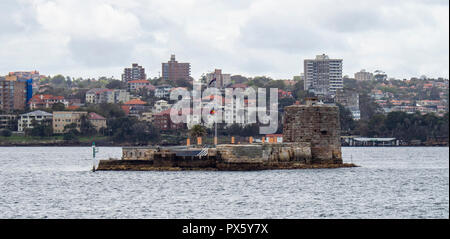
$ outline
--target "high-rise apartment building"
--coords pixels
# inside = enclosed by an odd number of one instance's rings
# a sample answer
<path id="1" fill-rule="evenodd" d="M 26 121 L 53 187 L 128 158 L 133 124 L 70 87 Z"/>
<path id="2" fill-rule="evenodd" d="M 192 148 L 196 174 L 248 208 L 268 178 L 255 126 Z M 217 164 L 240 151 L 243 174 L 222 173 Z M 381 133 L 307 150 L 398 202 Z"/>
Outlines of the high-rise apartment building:
<path id="1" fill-rule="evenodd" d="M 364 81 L 368 80 L 372 80 L 373 78 L 373 74 L 363 69 L 363 70 L 360 71 L 354 74 L 355 79 L 358 80 Z"/>
<path id="2" fill-rule="evenodd" d="M 146 77 L 145 68 L 144 68 L 136 63 L 133 63 L 131 68 L 126 68 L 125 67 L 124 72 L 122 75 L 122 81 L 129 82 L 127 81 L 140 80 L 146 80 Z"/>
<path id="3" fill-rule="evenodd" d="M 312 92 L 317 95 L 334 95 L 338 89 L 343 89 L 342 67 L 343 59 L 330 59 L 327 55 L 323 54 L 324 55 L 317 55 L 315 59 L 308 59 L 304 60 L 304 86 L 305 90 Z"/>
<path id="4" fill-rule="evenodd" d="M 211 73 L 206 74 L 206 80 L 207 80 L 206 84 L 210 87 L 224 88 L 225 87 L 231 83 L 231 75 L 229 74 L 222 74 L 222 70 L 220 69 L 215 69 L 215 71 Z M 213 81 L 215 78 L 215 82 L 210 85 L 209 85 L 211 81 Z"/>
<path id="5" fill-rule="evenodd" d="M 0 77 L 0 109 L 4 111 L 22 110 L 26 108 L 28 102 L 32 96 L 32 79 L 26 80 L 19 80 L 14 76 L 7 76 L 5 77 Z"/>
<path id="6" fill-rule="evenodd" d="M 166 63 L 162 63 L 162 76 L 164 80 L 169 81 L 175 81 L 180 79 L 189 80 L 190 80 L 190 63 L 180 63 L 175 60 L 175 55 L 172 54 L 170 59 L 171 60 Z"/>

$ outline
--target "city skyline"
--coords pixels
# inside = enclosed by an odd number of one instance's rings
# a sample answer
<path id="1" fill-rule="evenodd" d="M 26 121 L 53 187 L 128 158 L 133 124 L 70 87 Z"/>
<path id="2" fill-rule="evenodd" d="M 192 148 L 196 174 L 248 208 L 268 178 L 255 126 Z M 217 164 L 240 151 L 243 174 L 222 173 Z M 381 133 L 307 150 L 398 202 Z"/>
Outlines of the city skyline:
<path id="1" fill-rule="evenodd" d="M 3 32 L 0 38 L 0 75 L 6 75 L 9 71 L 37 70 L 46 75 L 62 74 L 74 77 L 95 78 L 102 76 L 120 78 L 124 68 L 136 62 L 147 70 L 147 76 L 152 78 L 162 75 L 161 66 L 174 53 L 181 62 L 189 62 L 191 66 L 191 76 L 195 79 L 217 68 L 234 75 L 257 76 L 268 76 L 278 79 L 289 79 L 303 72 L 303 60 L 325 53 L 332 58 L 343 59 L 343 74 L 351 77 L 363 68 L 368 71 L 383 70 L 391 77 L 402 79 L 423 76 L 449 78 L 448 1 L 371 1 L 357 2 L 345 1 L 335 5 L 329 10 L 323 7 L 333 3 L 326 0 L 315 2 L 282 1 L 282 3 L 269 1 L 191 1 L 174 4 L 169 1 L 55 1 L 25 0 L 21 1 L 1 1 L 0 6 L 0 26 Z M 214 10 L 215 14 L 202 14 Z"/>

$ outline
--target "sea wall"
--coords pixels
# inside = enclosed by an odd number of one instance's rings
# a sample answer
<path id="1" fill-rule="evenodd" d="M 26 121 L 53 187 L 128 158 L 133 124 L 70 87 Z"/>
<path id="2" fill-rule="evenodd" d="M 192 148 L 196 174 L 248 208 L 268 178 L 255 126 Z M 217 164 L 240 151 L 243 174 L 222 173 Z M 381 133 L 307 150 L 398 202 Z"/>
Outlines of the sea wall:
<path id="1" fill-rule="evenodd" d="M 238 163 L 252 163 L 257 162 L 261 163 L 276 162 L 284 162 L 293 161 L 297 162 L 310 163 L 312 158 L 310 144 L 306 142 L 299 143 L 261 144 L 237 145 L 230 144 L 224 145 L 218 145 L 216 149 L 217 151 L 217 160 L 223 162 L 229 163 L 233 162 Z"/>

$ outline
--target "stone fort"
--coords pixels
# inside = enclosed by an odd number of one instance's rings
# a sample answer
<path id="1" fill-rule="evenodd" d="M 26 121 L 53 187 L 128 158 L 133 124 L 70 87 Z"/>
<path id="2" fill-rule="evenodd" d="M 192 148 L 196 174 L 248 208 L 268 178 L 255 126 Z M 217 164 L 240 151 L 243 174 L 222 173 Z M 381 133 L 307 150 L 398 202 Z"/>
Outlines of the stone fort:
<path id="1" fill-rule="evenodd" d="M 337 106 L 321 104 L 315 99 L 308 99 L 305 105 L 294 105 L 286 107 L 283 120 L 283 143 L 224 144 L 218 145 L 214 148 L 199 148 L 194 146 L 183 149 L 177 148 L 142 147 L 123 147 L 123 155 L 121 160 L 101 160 L 98 170 L 253 170 L 276 169 L 319 168 L 353 167 L 353 164 L 344 164 L 341 156 L 339 110 Z"/>

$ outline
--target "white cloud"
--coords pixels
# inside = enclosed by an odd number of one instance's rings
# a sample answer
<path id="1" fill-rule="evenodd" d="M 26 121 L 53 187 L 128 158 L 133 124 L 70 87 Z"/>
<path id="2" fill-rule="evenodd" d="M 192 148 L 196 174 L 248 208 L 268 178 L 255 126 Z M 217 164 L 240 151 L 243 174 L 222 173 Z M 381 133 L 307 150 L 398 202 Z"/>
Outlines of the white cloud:
<path id="1" fill-rule="evenodd" d="M 302 60 L 325 52 L 332 57 L 344 59 L 344 73 L 350 75 L 362 68 L 370 70 L 383 69 L 391 76 L 402 78 L 421 75 L 449 77 L 449 53 L 449 9 L 447 0 L 375 1 L 323 0 L 309 1 L 285 0 L 281 1 L 261 0 L 184 0 L 158 0 L 154 1 L 136 0 L 127 1 L 115 0 L 7 0 L 0 2 L 0 75 L 15 70 L 37 69 L 46 74 L 66 74 L 91 77 L 104 75 L 120 77 L 122 69 L 136 61 L 145 67 L 151 76 L 157 76 L 161 69 L 161 62 L 167 61 L 171 53 L 175 53 L 178 60 L 191 62 L 193 77 L 197 78 L 204 72 L 218 68 L 233 74 L 254 75 L 267 75 L 277 78 L 289 78 L 302 72 Z"/>
<path id="2" fill-rule="evenodd" d="M 138 37 L 140 30 L 139 20 L 135 15 L 123 10 L 115 8 L 110 4 L 98 1 L 85 1 L 66 0 L 62 1 L 48 1 L 35 3 L 36 15 L 37 20 L 41 25 L 44 30 L 61 34 L 72 36 L 88 38 L 97 38 L 109 39 L 113 38 L 117 40 L 129 40 Z"/>

